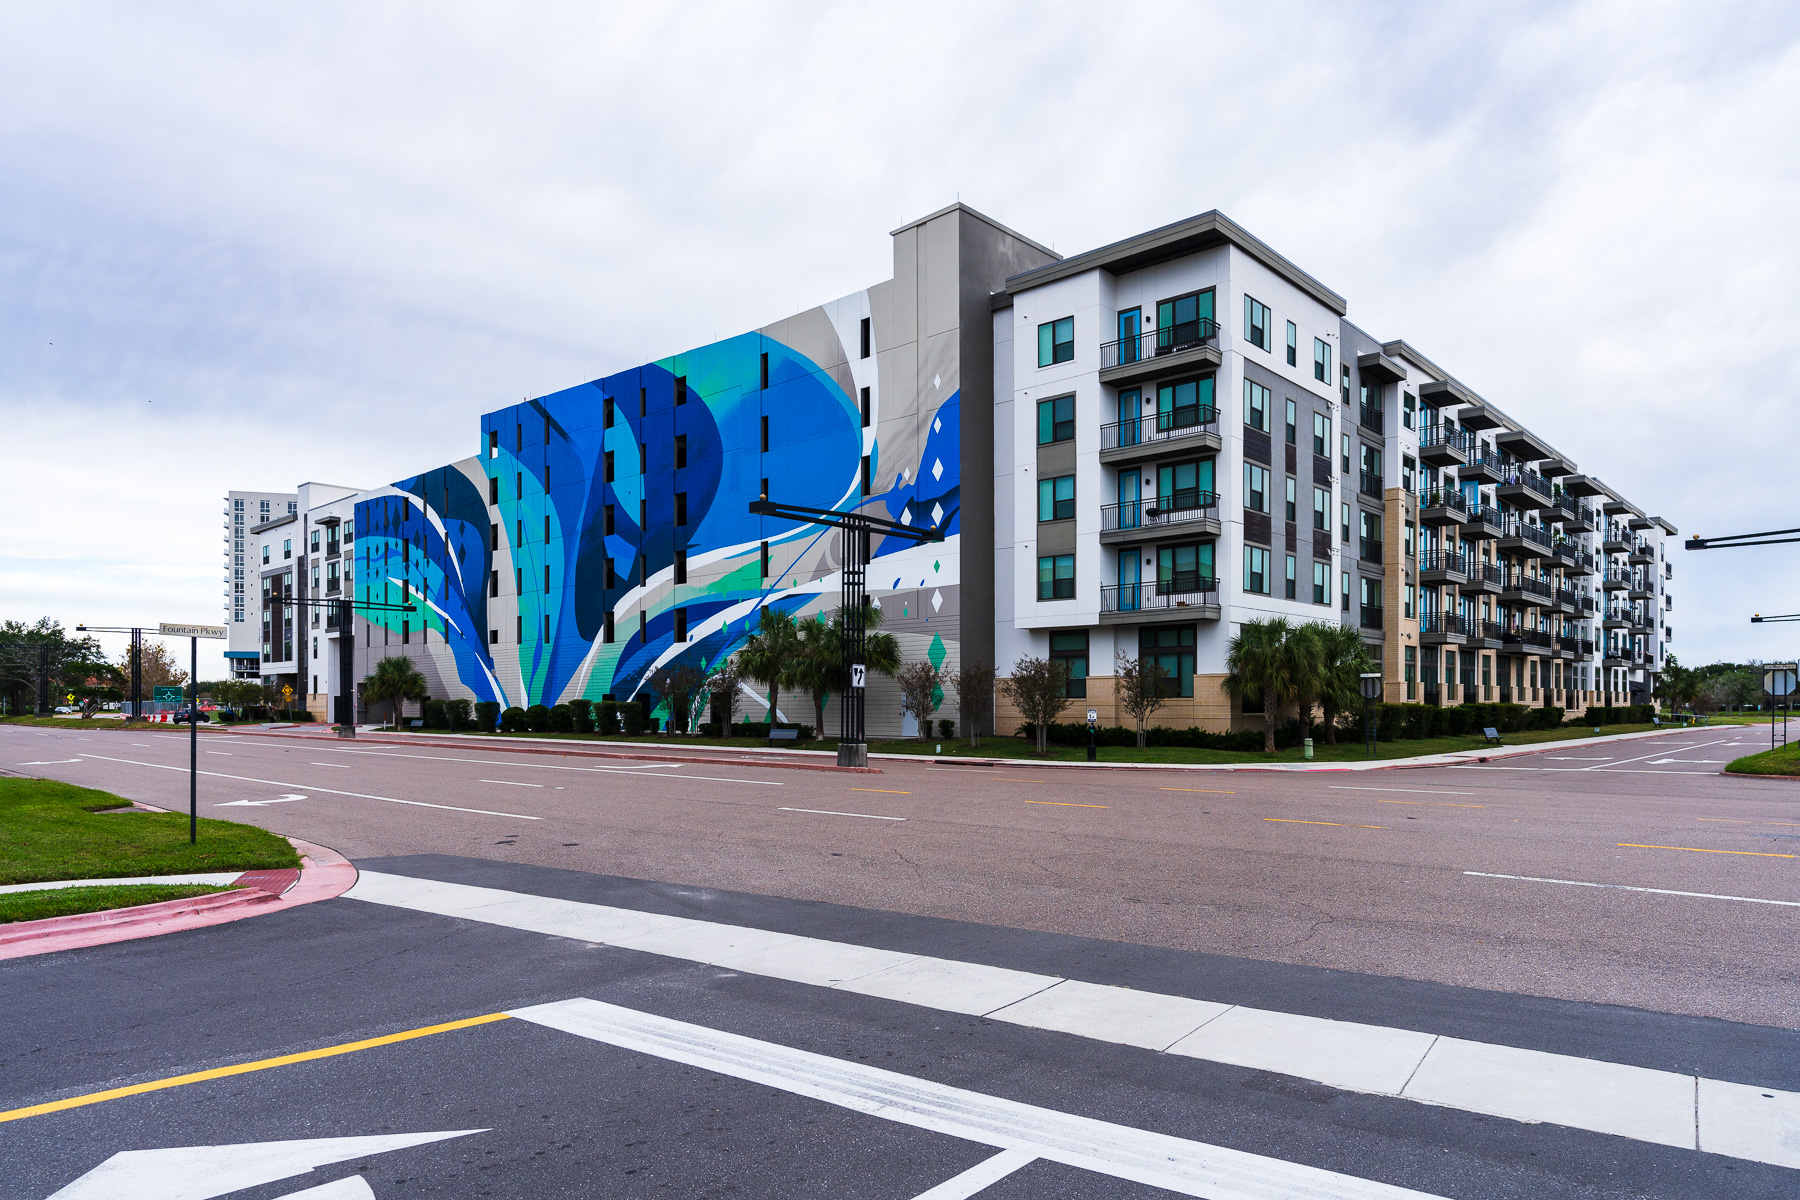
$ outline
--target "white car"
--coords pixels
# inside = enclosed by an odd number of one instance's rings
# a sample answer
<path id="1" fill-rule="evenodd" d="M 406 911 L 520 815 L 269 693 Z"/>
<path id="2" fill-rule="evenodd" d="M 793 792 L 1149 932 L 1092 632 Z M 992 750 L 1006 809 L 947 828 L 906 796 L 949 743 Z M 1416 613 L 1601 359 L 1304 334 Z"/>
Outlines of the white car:
<path id="1" fill-rule="evenodd" d="M 79 710 L 69 706 L 58 706 L 53 710 L 58 714 L 72 714 Z"/>

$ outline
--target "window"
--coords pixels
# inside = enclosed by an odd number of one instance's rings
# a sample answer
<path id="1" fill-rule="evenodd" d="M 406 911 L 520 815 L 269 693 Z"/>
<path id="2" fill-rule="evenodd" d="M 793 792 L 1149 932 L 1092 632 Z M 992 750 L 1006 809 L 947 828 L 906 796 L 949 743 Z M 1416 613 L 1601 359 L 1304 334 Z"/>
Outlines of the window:
<path id="1" fill-rule="evenodd" d="M 1172 628 L 1147 628 L 1140 631 L 1139 659 L 1155 662 L 1164 672 L 1163 694 L 1173 697 L 1192 697 L 1195 666 L 1195 632 L 1192 626 Z"/>
<path id="2" fill-rule="evenodd" d="M 759 495 L 764 500 L 768 499 L 769 493 L 769 482 L 767 478 L 763 477 L 760 484 L 760 490 Z"/>
<path id="3" fill-rule="evenodd" d="M 497 645 L 499 642 L 499 630 L 496 628 L 490 628 L 490 645 Z"/>
<path id="4" fill-rule="evenodd" d="M 614 588 L 617 583 L 614 561 L 608 556 L 603 559 L 603 586 L 608 589 Z"/>
<path id="5" fill-rule="evenodd" d="M 490 597 L 498 597 L 500 594 L 499 574 L 497 569 L 493 569 L 490 574 L 490 589 L 489 593 Z"/>
<path id="6" fill-rule="evenodd" d="M 523 479 L 523 472 L 516 473 L 515 490 L 515 498 L 522 500 L 524 496 Z"/>
<path id="7" fill-rule="evenodd" d="M 872 342 L 871 318 L 865 317 L 860 320 L 860 358 L 865 359 L 869 358 L 871 354 Z"/>
<path id="8" fill-rule="evenodd" d="M 1316 531 L 1329 531 L 1329 516 L 1330 494 L 1329 490 L 1314 486 L 1313 527 Z"/>
<path id="9" fill-rule="evenodd" d="M 1297 445 L 1297 403 L 1290 397 L 1286 402 L 1286 444 L 1291 445 Z"/>
<path id="10" fill-rule="evenodd" d="M 1268 506 L 1269 473 L 1267 469 L 1252 463 L 1244 463 L 1245 493 L 1244 506 L 1246 510 L 1265 513 L 1269 511 Z"/>
<path id="11" fill-rule="evenodd" d="M 523 523 L 522 518 L 516 520 L 516 534 L 515 545 L 524 546 L 523 531 Z"/>
<path id="12" fill-rule="evenodd" d="M 1347 364 L 1340 364 L 1341 380 L 1340 388 L 1342 404 L 1347 407 L 1350 403 L 1350 370 Z"/>
<path id="13" fill-rule="evenodd" d="M 1414 490 L 1416 467 L 1416 460 L 1410 456 L 1403 455 L 1402 486 L 1410 495 Z"/>
<path id="14" fill-rule="evenodd" d="M 1286 361 L 1288 366 L 1297 366 L 1298 331 L 1296 324 L 1290 321 L 1286 323 Z"/>
<path id="15" fill-rule="evenodd" d="M 686 405 L 688 397 L 688 388 L 686 376 L 677 376 L 674 382 L 674 404 L 678 406 Z"/>
<path id="16" fill-rule="evenodd" d="M 1157 397 L 1157 431 L 1164 432 L 1209 424 L 1215 420 L 1213 401 L 1214 378 L 1206 378 L 1181 381 L 1159 385 Z M 1120 393 L 1120 413 L 1122 422 L 1131 419 L 1125 415 L 1129 409 L 1134 417 L 1138 390 L 1133 389 Z M 1137 428 L 1134 422 L 1131 426 L 1132 439 L 1138 438 Z M 1120 444 L 1137 444 L 1135 439 Z"/>
<path id="17" fill-rule="evenodd" d="M 769 386 L 769 353 L 765 351 L 760 354 L 760 389 L 767 390 Z"/>
<path id="18" fill-rule="evenodd" d="M 522 567 L 515 567 L 515 595 L 523 595 L 523 584 Z"/>
<path id="19" fill-rule="evenodd" d="M 1075 428 L 1075 396 L 1067 396 L 1054 399 L 1039 401 L 1038 406 L 1038 441 L 1040 445 L 1073 440 Z"/>
<path id="20" fill-rule="evenodd" d="M 1245 299 L 1245 339 L 1253 344 L 1266 351 L 1270 349 L 1270 313 L 1268 307 L 1246 294 Z"/>
<path id="21" fill-rule="evenodd" d="M 1313 565 L 1313 592 L 1312 599 L 1313 603 L 1321 605 L 1329 604 L 1329 569 L 1328 564 L 1316 561 Z"/>
<path id="22" fill-rule="evenodd" d="M 1164 513 L 1209 507 L 1216 503 L 1214 484 L 1215 463 L 1213 459 L 1196 460 L 1160 465 L 1157 469 L 1157 492 L 1154 508 Z M 1136 472 L 1121 472 L 1121 500 L 1125 498 L 1127 478 L 1136 476 Z"/>
<path id="23" fill-rule="evenodd" d="M 614 612 L 608 611 L 603 614 L 602 638 L 604 644 L 612 644 L 615 638 L 614 625 Z"/>
<path id="24" fill-rule="evenodd" d="M 608 450 L 604 452 L 604 482 L 612 484 L 615 480 L 615 451 Z"/>
<path id="25" fill-rule="evenodd" d="M 1297 521 L 1297 480 L 1290 475 L 1286 480 L 1285 520 L 1291 523 Z"/>
<path id="26" fill-rule="evenodd" d="M 647 412 L 647 387 L 639 387 L 639 406 L 640 418 L 643 418 Z"/>
<path id="27" fill-rule="evenodd" d="M 865 455 L 861 457 L 860 474 L 860 485 L 861 495 L 866 496 L 870 495 L 872 491 L 871 466 L 870 456 Z"/>
<path id="28" fill-rule="evenodd" d="M 1315 338 L 1314 353 L 1314 373 L 1317 380 L 1326 382 L 1330 381 L 1331 348 L 1324 340 Z"/>
<path id="29" fill-rule="evenodd" d="M 647 474 L 647 444 L 640 444 L 638 448 L 640 461 L 639 466 L 639 470 L 640 474 Z"/>
<path id="30" fill-rule="evenodd" d="M 640 610 L 639 614 L 639 628 L 638 635 L 641 642 L 647 642 L 647 615 L 644 611 Z"/>
<path id="31" fill-rule="evenodd" d="M 764 540 L 760 545 L 760 566 L 761 578 L 766 580 L 769 576 L 770 558 L 770 543 Z"/>
<path id="32" fill-rule="evenodd" d="M 687 553 L 682 551 L 678 551 L 674 554 L 673 563 L 673 584 L 687 584 Z"/>
<path id="33" fill-rule="evenodd" d="M 270 552 L 271 548 L 269 544 L 265 543 L 262 547 L 262 565 L 268 565 L 270 561 Z"/>
<path id="34" fill-rule="evenodd" d="M 1270 416 L 1269 411 L 1271 398 L 1269 389 L 1246 378 L 1244 384 L 1244 422 L 1247 426 L 1267 433 L 1270 428 Z"/>
<path id="35" fill-rule="evenodd" d="M 1331 427 L 1331 420 L 1329 416 L 1316 411 L 1313 415 L 1313 455 L 1321 457 L 1329 456 L 1329 447 Z"/>
<path id="36" fill-rule="evenodd" d="M 1246 592 L 1261 594 L 1268 594 L 1270 581 L 1269 576 L 1270 554 L 1267 549 L 1247 545 L 1244 550 L 1244 578 L 1243 587 Z"/>
<path id="37" fill-rule="evenodd" d="M 1416 400 L 1414 395 L 1408 393 L 1403 396 L 1403 409 L 1402 418 L 1404 428 L 1411 429 L 1416 429 Z"/>
<path id="38" fill-rule="evenodd" d="M 674 440 L 674 466 L 679 469 L 687 467 L 687 435 L 677 434 Z M 764 437 L 764 447 L 766 451 L 766 439 L 767 417 L 762 417 Z"/>
<path id="39" fill-rule="evenodd" d="M 1416 529 L 1415 521 L 1405 521 L 1404 546 L 1404 551 L 1407 557 L 1414 557 L 1416 553 L 1415 549 Z"/>
<path id="40" fill-rule="evenodd" d="M 546 595 L 550 593 L 551 589 L 551 568 L 547 564 L 544 568 L 544 581 L 543 590 Z"/>
<path id="41" fill-rule="evenodd" d="M 490 430 L 488 436 L 488 456 L 491 460 L 498 457 L 498 430 Z"/>
<path id="42" fill-rule="evenodd" d="M 1088 657 L 1088 632 L 1084 631 L 1054 632 L 1050 635 L 1050 658 L 1053 663 L 1061 661 L 1068 667 L 1068 683 L 1065 695 L 1071 698 L 1087 698 Z"/>
<path id="43" fill-rule="evenodd" d="M 1159 547 L 1157 553 L 1157 574 L 1156 587 L 1158 595 L 1175 595 L 1213 590 L 1217 587 L 1214 572 L 1214 545 L 1209 542 Z"/>
<path id="44" fill-rule="evenodd" d="M 760 451 L 766 454 L 770 449 L 769 433 L 769 425 L 770 419 L 767 415 L 763 415 L 760 420 Z"/>
<path id="45" fill-rule="evenodd" d="M 1351 468 L 1351 437 L 1346 433 L 1341 435 L 1342 472 L 1348 474 Z"/>
<path id="46" fill-rule="evenodd" d="M 1291 600 L 1297 599 L 1297 560 L 1295 555 L 1289 554 L 1286 559 L 1285 598 Z"/>
<path id="47" fill-rule="evenodd" d="M 674 494 L 674 523 L 678 528 L 687 525 L 687 492 L 679 492 Z"/>
<path id="48" fill-rule="evenodd" d="M 603 507 L 603 535 L 610 536 L 615 533 L 615 505 L 609 504 Z"/>
<path id="49" fill-rule="evenodd" d="M 1075 514 L 1075 476 L 1067 475 L 1039 481 L 1038 518 L 1039 522 L 1074 519 Z"/>
<path id="50" fill-rule="evenodd" d="M 1404 615 L 1408 620 L 1415 617 L 1415 585 L 1407 584 L 1404 591 Z"/>
<path id="51" fill-rule="evenodd" d="M 552 530 L 551 527 L 551 517 L 547 514 L 544 519 L 544 540 L 547 544 L 551 539 Z"/>
<path id="52" fill-rule="evenodd" d="M 678 643 L 687 641 L 687 610 L 684 606 L 673 609 L 673 641 Z"/>
<path id="53" fill-rule="evenodd" d="M 283 539 L 283 559 L 288 560 L 292 558 L 292 543 L 291 539 Z"/>
<path id="54" fill-rule="evenodd" d="M 1344 571 L 1341 575 L 1342 605 L 1342 611 L 1348 612 L 1350 608 L 1351 588 L 1351 577 L 1349 571 Z"/>
<path id="55" fill-rule="evenodd" d="M 1038 600 L 1074 598 L 1074 555 L 1041 556 L 1038 560 Z"/>
<path id="56" fill-rule="evenodd" d="M 612 396 L 603 396 L 603 428 L 611 429 L 614 425 L 614 401 Z"/>
<path id="57" fill-rule="evenodd" d="M 490 551 L 497 551 L 499 548 L 499 527 L 497 523 L 490 523 Z"/>
<path id="58" fill-rule="evenodd" d="M 861 424 L 862 428 L 869 428 L 871 420 L 871 388 L 863 387 L 860 391 Z"/>
<path id="59" fill-rule="evenodd" d="M 1038 327 L 1038 366 L 1042 367 L 1073 360 L 1074 355 L 1073 332 L 1073 316 L 1042 323 Z"/>

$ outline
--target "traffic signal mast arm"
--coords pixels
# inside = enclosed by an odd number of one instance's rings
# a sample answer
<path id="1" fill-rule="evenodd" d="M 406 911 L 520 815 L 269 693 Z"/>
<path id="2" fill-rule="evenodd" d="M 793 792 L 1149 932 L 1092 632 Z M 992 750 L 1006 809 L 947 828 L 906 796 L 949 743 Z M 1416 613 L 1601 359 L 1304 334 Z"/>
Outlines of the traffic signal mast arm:
<path id="1" fill-rule="evenodd" d="M 1711 538 L 1691 537 L 1683 544 L 1686 550 L 1701 550 L 1796 542 L 1800 542 L 1800 528 L 1796 528 Z"/>

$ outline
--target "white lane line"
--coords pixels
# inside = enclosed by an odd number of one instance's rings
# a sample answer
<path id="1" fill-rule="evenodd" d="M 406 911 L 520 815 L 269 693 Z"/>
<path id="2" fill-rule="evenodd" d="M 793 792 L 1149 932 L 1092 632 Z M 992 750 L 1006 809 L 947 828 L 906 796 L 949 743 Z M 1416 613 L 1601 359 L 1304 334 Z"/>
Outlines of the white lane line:
<path id="1" fill-rule="evenodd" d="M 333 769 L 351 769 L 348 765 L 340 764 L 313 762 L 308 764 L 309 765 L 320 767 L 325 767 Z"/>
<path id="2" fill-rule="evenodd" d="M 289 782 L 239 776 L 209 771 L 200 771 L 199 775 L 287 788 L 305 787 L 311 792 L 321 793 L 450 811 L 540 821 L 542 817 L 400 799 L 325 788 Z M 94 755 L 86 755 L 82 757 L 150 768 L 186 772 L 188 767 L 146 763 Z"/>
<path id="3" fill-rule="evenodd" d="M 1429 1194 L 1313 1167 L 1028 1104 L 586 999 L 575 999 L 511 1011 L 512 1017 L 601 1043 L 741 1079 L 901 1124 L 1190 1196 L 1238 1200 L 1431 1200 Z M 968 1196 L 966 1191 L 937 1195 Z"/>
<path id="4" fill-rule="evenodd" d="M 78 758 L 64 760 L 47 760 L 19 763 L 14 765 L 55 765 L 67 763 L 77 763 L 82 760 Z"/>
<path id="5" fill-rule="evenodd" d="M 782 807 L 777 810 L 782 811 L 820 815 L 832 815 L 889 821 L 905 821 L 907 818 L 880 815 L 844 812 L 829 810 L 815 810 L 799 808 Z"/>
<path id="6" fill-rule="evenodd" d="M 965 1200 L 1038 1159 L 1034 1153 L 1022 1150 L 1005 1150 L 997 1154 L 920 1194 L 915 1200 Z"/>
<path id="7" fill-rule="evenodd" d="M 1478 877 L 1619 890 L 1684 897 L 1729 900 L 1779 906 L 1800 907 L 1800 901 L 1791 901 L 1653 888 L 1626 885 L 1537 877 L 1526 877 L 1504 874 L 1464 871 L 1465 875 Z"/>
<path id="8" fill-rule="evenodd" d="M 1445 790 L 1369 787 L 1349 785 L 1329 785 L 1332 790 L 1353 790 L 1423 794 L 1443 794 L 1470 795 L 1479 794 L 1471 791 L 1455 791 Z"/>
<path id="9" fill-rule="evenodd" d="M 544 784 L 522 782 L 481 779 L 477 782 L 509 786 L 521 786 L 535 788 L 544 788 Z"/>
<path id="10" fill-rule="evenodd" d="M 1665 745 L 1656 751 L 1632 758 L 1619 758 L 1610 765 L 1615 768 L 1631 762 L 1639 762 L 1675 751 L 1685 752 L 1723 743 L 1727 739 L 1715 739 L 1717 740 L 1690 745 Z M 1575 769 L 1589 771 L 1609 769 L 1609 768 L 1592 767 Z"/>
<path id="11" fill-rule="evenodd" d="M 652 777 L 670 777 L 693 781 L 725 782 L 756 786 L 786 786 L 784 782 L 742 779 L 732 777 L 670 776 L 663 770 L 652 770 L 629 766 L 611 767 L 581 767 L 525 761 L 482 760 L 418 754 L 404 754 L 376 751 L 342 750 L 326 747 L 324 752 L 426 761 L 449 762 L 473 765 L 495 765 L 519 769 L 535 769 L 589 773 L 638 775 Z M 694 764 L 672 763 L 666 766 L 670 770 Z"/>
<path id="12" fill-rule="evenodd" d="M 234 756 L 229 752 L 208 751 L 203 752 L 209 755 L 226 756 Z"/>

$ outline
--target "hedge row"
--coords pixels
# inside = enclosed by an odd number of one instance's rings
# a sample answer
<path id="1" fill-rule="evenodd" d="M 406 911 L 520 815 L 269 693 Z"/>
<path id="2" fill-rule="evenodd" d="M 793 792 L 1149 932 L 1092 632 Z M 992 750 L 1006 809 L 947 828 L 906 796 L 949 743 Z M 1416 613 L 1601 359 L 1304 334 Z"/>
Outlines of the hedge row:
<path id="1" fill-rule="evenodd" d="M 512 707 L 499 714 L 500 729 L 505 732 L 535 732 L 619 734 L 640 735 L 653 725 L 649 703 L 641 701 L 602 701 L 598 706 L 588 699 L 577 699 L 553 706 L 534 705 L 529 708 Z"/>
<path id="2" fill-rule="evenodd" d="M 1382 741 L 1411 740 L 1445 736 L 1471 736 L 1490 726 L 1502 733 L 1562 727 L 1565 710 L 1513 704 L 1475 703 L 1446 707 L 1432 705 L 1383 703 L 1376 706 L 1378 739 Z M 1174 729 L 1159 726 L 1146 729 L 1146 745 L 1156 747 L 1175 747 L 1255 752 L 1263 748 L 1263 731 L 1259 728 L 1222 733 L 1198 728 Z M 1061 723 L 1050 725 L 1047 740 L 1053 744 L 1086 746 L 1088 734 L 1085 724 Z M 1136 746 L 1136 729 L 1114 726 L 1095 730 L 1098 746 Z M 1291 719 L 1277 726 L 1275 739 L 1278 749 L 1299 745 L 1304 737 L 1297 720 Z M 1339 715 L 1339 740 L 1353 740 L 1361 736 L 1363 717 L 1361 709 Z M 1324 724 L 1316 720 L 1309 734 L 1316 740 L 1323 740 Z M 1035 737 L 1035 726 L 1026 723 L 1016 735 L 1028 739 Z"/>
<path id="3" fill-rule="evenodd" d="M 765 739 L 769 736 L 770 725 L 766 723 L 745 722 L 731 724 L 728 736 L 740 738 L 750 738 Z M 797 729 L 799 740 L 812 740 L 815 734 L 814 727 L 806 724 L 777 723 L 775 729 Z M 721 737 L 721 723 L 703 722 L 698 727 L 700 735 L 708 737 Z"/>
<path id="4" fill-rule="evenodd" d="M 1621 724 L 1649 724 L 1656 713 L 1656 707 L 1650 704 L 1619 706 L 1588 706 L 1583 717 L 1583 724 L 1594 726 Z"/>

